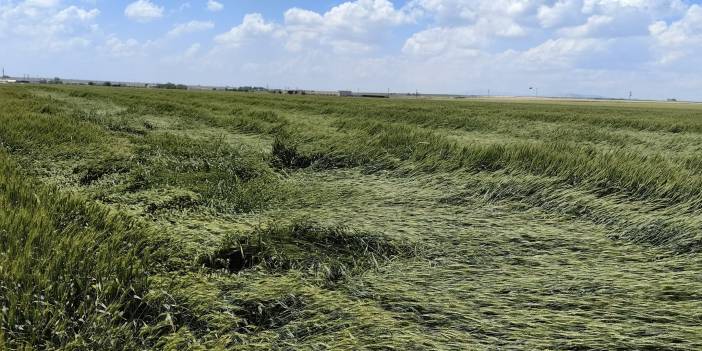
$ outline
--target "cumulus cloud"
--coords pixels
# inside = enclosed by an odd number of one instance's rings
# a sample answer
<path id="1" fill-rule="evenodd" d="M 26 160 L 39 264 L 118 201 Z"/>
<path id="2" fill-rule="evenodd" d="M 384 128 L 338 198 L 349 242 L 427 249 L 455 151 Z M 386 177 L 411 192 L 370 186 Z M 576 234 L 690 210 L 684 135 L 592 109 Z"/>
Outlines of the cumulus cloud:
<path id="1" fill-rule="evenodd" d="M 188 58 L 192 58 L 193 57 L 198 53 L 199 53 L 201 46 L 199 43 L 194 43 L 185 51 L 184 56 L 184 57 Z"/>
<path id="2" fill-rule="evenodd" d="M 651 60 L 648 46 L 654 33 L 671 36 L 684 25 L 665 22 L 649 29 L 649 25 L 659 20 L 679 17 L 691 7 L 678 0 L 441 0 L 413 0 L 400 7 L 387 0 L 358 0 L 345 2 L 321 12 L 296 7 L 285 11 L 281 24 L 267 20 L 260 14 L 250 14 L 238 25 L 214 38 L 218 46 L 236 48 L 256 42 L 256 53 L 266 52 L 267 61 L 282 67 L 291 64 L 284 50 L 296 52 L 298 61 L 308 57 L 312 66 L 322 70 L 320 60 L 339 62 L 352 57 L 348 72 L 362 76 L 359 62 L 394 65 L 416 65 L 431 62 L 436 66 L 426 66 L 428 72 L 439 70 L 439 66 L 461 68 L 482 66 L 486 70 L 503 70 L 518 67 L 524 71 L 555 70 L 600 70 L 643 69 Z M 263 67 L 267 64 L 256 58 L 251 67 Z M 618 63 L 625 57 L 628 66 Z"/>
<path id="3" fill-rule="evenodd" d="M 586 14 L 601 12 L 606 12 L 610 13 L 629 10 L 644 11 L 656 16 L 664 16 L 674 14 L 678 14 L 685 11 L 689 5 L 683 0 L 583 0 L 582 12 Z"/>
<path id="4" fill-rule="evenodd" d="M 691 71 L 702 55 L 702 6 L 690 0 L 410 0 L 403 2 L 387 0 L 344 0 L 322 10 L 294 6 L 281 13 L 249 13 L 238 23 L 230 23 L 229 31 L 213 33 L 212 40 L 194 43 L 187 34 L 215 29 L 214 22 L 197 20 L 168 24 L 170 29 L 164 37 L 154 32 L 150 42 L 147 32 L 135 39 L 120 33 L 104 33 L 97 23 L 103 15 L 87 1 L 73 2 L 54 0 L 0 1 L 0 39 L 15 50 L 82 50 L 94 53 L 96 47 L 102 59 L 125 63 L 143 64 L 141 72 L 159 71 L 171 74 L 167 65 L 182 66 L 182 61 L 191 63 L 205 83 L 225 83 L 226 76 L 250 80 L 242 83 L 278 83 L 301 87 L 370 89 L 390 86 L 396 89 L 467 92 L 475 85 L 508 92 L 510 86 L 538 85 L 543 93 L 567 89 L 602 89 L 602 95 L 645 83 L 644 77 L 656 76 L 660 85 L 668 77 L 685 77 L 689 87 L 702 80 L 702 75 Z M 165 9 L 158 0 L 131 0 L 124 13 L 131 20 L 146 22 L 163 17 Z M 223 11 L 223 0 L 200 1 L 201 10 Z"/>
<path id="5" fill-rule="evenodd" d="M 174 37 L 186 34 L 191 33 L 209 30 L 214 28 L 214 23 L 210 21 L 198 21 L 195 20 L 175 25 L 168 33 L 169 36 Z"/>
<path id="6" fill-rule="evenodd" d="M 309 45 L 318 45 L 330 47 L 334 50 L 340 52 L 352 52 L 356 50 L 361 52 L 370 51 L 375 41 L 381 40 L 388 29 L 414 22 L 415 18 L 413 13 L 398 9 L 388 0 L 360 0 L 341 4 L 324 13 L 320 13 L 298 8 L 292 8 L 285 12 L 284 17 L 285 30 L 287 37 L 287 49 L 298 51 Z"/>
<path id="7" fill-rule="evenodd" d="M 356 33 L 365 33 L 375 27 L 389 25 L 396 25 L 408 22 L 412 19 L 408 14 L 395 8 L 393 4 L 387 0 L 358 0 L 353 2 L 346 2 L 334 7 L 322 16 L 325 24 L 330 27 L 339 30 L 350 31 Z"/>
<path id="8" fill-rule="evenodd" d="M 113 57 L 126 57 L 133 56 L 138 54 L 142 48 L 142 45 L 137 40 L 132 38 L 124 40 L 118 38 L 114 36 L 112 36 L 107 39 L 103 45 L 99 48 L 103 53 Z"/>
<path id="9" fill-rule="evenodd" d="M 670 63 L 691 55 L 698 54 L 702 54 L 702 22 L 702 6 L 698 5 L 692 5 L 682 18 L 669 24 L 664 21 L 658 21 L 649 25 L 649 30 L 656 43 L 656 47 L 659 51 L 660 59 L 660 63 Z"/>
<path id="10" fill-rule="evenodd" d="M 98 27 L 95 21 L 100 14 L 99 9 L 87 9 L 76 6 L 63 7 L 59 1 L 49 0 L 30 0 L 19 2 L 0 2 L 0 38 L 6 38 L 3 44 L 9 51 L 10 46 L 16 44 L 23 51 L 39 50 L 46 49 L 54 51 L 59 51 L 88 46 L 94 33 Z"/>
<path id="11" fill-rule="evenodd" d="M 414 22 L 413 14 L 397 8 L 389 0 L 358 0 L 346 2 L 332 8 L 326 12 L 322 13 L 299 8 L 291 8 L 284 13 L 284 23 L 267 22 L 261 14 L 248 14 L 240 25 L 233 27 L 229 32 L 217 35 L 214 42 L 231 47 L 240 46 L 242 43 L 265 36 L 279 40 L 287 50 L 296 51 L 321 48 L 330 49 L 336 53 L 355 54 L 370 52 L 377 43 L 385 38 L 389 29 Z"/>
<path id="12" fill-rule="evenodd" d="M 538 7 L 537 17 L 540 23 L 543 28 L 551 28 L 560 26 L 566 24 L 574 23 L 581 17 L 582 1 L 578 0 L 559 0 L 550 6 L 545 4 Z"/>
<path id="13" fill-rule="evenodd" d="M 578 26 L 568 27 L 561 29 L 558 33 L 564 36 L 577 37 L 587 37 L 596 35 L 603 30 L 612 24 L 616 20 L 613 17 L 604 15 L 593 15 L 587 19 L 586 23 Z"/>
<path id="14" fill-rule="evenodd" d="M 451 56 L 475 56 L 480 52 L 480 48 L 486 43 L 486 39 L 472 27 L 454 27 L 452 28 L 440 27 L 425 30 L 414 34 L 404 43 L 403 50 L 404 53 L 419 56 L 433 56 L 442 55 L 447 53 Z"/>
<path id="15" fill-rule="evenodd" d="M 676 47 L 696 43 L 702 38 L 702 6 L 696 5 L 692 5 L 683 18 L 668 25 L 663 21 L 659 21 L 652 24 L 649 28 L 653 37 L 661 43 L 672 47 Z"/>
<path id="16" fill-rule="evenodd" d="M 48 8 L 57 6 L 60 2 L 60 0 L 27 0 L 22 3 L 28 7 L 33 7 Z"/>
<path id="17" fill-rule="evenodd" d="M 129 4 L 124 11 L 125 16 L 132 20 L 143 23 L 158 19 L 163 16 L 164 8 L 157 5 L 148 0 L 139 0 Z"/>
<path id="18" fill-rule="evenodd" d="M 528 20 L 527 15 L 531 15 L 537 8 L 537 1 L 512 0 L 415 0 L 409 3 L 408 8 L 418 11 L 424 15 L 431 18 L 438 23 L 442 25 L 466 25 L 471 24 L 485 18 L 501 18 L 504 20 Z"/>
<path id="19" fill-rule="evenodd" d="M 208 6 L 206 6 L 209 11 L 216 12 L 223 10 L 224 6 L 223 4 L 217 1 L 212 0 L 208 0 L 207 5 Z"/>
<path id="20" fill-rule="evenodd" d="M 275 23 L 266 22 L 262 15 L 258 13 L 254 13 L 252 14 L 247 14 L 240 25 L 234 27 L 229 31 L 215 37 L 215 42 L 228 47 L 238 47 L 244 44 L 263 37 L 279 35 L 278 27 Z"/>
<path id="21" fill-rule="evenodd" d="M 89 10 L 83 9 L 75 6 L 71 6 L 58 12 L 53 18 L 54 20 L 59 22 L 78 21 L 90 21 L 95 19 L 101 12 L 97 9 L 93 9 Z"/>
<path id="22" fill-rule="evenodd" d="M 408 38 L 403 47 L 403 53 L 417 55 L 445 55 L 453 57 L 472 56 L 490 49 L 490 46 L 498 40 L 528 37 L 529 33 L 534 30 L 529 26 L 534 22 L 538 8 L 535 1 L 503 0 L 476 0 L 472 1 L 458 0 L 414 0 L 407 5 L 409 9 L 426 21 L 434 24 L 430 28 L 417 32 Z"/>
<path id="23" fill-rule="evenodd" d="M 582 59 L 584 54 L 591 55 L 597 52 L 601 52 L 607 49 L 607 41 L 595 39 L 577 39 L 560 38 L 556 39 L 550 39 L 545 42 L 518 55 L 518 58 L 527 64 L 534 65 L 540 69 L 558 67 L 572 67 L 576 61 Z"/>

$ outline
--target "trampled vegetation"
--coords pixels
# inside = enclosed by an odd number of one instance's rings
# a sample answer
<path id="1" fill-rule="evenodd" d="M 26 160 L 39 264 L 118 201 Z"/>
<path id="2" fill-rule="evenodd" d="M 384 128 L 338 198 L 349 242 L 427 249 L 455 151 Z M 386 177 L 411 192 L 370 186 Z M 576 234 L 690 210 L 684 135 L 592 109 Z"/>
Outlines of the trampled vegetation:
<path id="1" fill-rule="evenodd" d="M 702 343 L 702 106 L 679 104 L 592 102 L 457 101 L 286 96 L 250 93 L 55 86 L 0 86 L 0 343 L 7 349 L 77 350 L 332 349 L 460 350 L 465 349 L 602 349 L 698 350 Z"/>

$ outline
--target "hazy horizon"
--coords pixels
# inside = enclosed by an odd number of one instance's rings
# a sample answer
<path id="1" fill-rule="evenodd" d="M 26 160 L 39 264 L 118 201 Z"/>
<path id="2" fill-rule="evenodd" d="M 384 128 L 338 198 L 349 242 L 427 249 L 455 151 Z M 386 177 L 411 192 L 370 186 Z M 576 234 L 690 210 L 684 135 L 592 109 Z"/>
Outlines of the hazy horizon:
<path id="1" fill-rule="evenodd" d="M 631 90 L 634 98 L 702 100 L 702 73 L 699 68 L 702 46 L 702 8 L 699 1 L 667 0 L 585 0 L 532 1 L 502 0 L 487 1 L 435 0 L 389 1 L 385 0 L 323 1 L 167 1 L 36 0 L 0 1 L 0 62 L 7 74 L 118 81 L 174 82 L 194 85 L 283 87 L 328 90 L 344 90 L 476 94 L 530 95 L 529 87 L 538 87 L 541 96 L 562 96 L 573 94 L 626 98 Z"/>

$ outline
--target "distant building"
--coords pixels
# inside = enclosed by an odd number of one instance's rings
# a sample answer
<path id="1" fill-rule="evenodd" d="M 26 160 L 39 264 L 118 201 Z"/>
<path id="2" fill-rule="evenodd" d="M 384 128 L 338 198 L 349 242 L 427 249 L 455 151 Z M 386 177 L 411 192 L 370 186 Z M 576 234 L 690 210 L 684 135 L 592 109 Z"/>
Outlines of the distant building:
<path id="1" fill-rule="evenodd" d="M 330 96 L 338 96 L 340 95 L 339 92 L 335 91 L 327 91 L 311 90 L 307 90 L 304 92 L 308 95 Z"/>
<path id="2" fill-rule="evenodd" d="M 353 96 L 353 92 L 352 91 L 340 90 L 339 92 L 339 96 Z"/>
<path id="3" fill-rule="evenodd" d="M 374 98 L 388 98 L 390 97 L 386 94 L 378 93 L 364 93 L 360 95 L 361 97 Z"/>

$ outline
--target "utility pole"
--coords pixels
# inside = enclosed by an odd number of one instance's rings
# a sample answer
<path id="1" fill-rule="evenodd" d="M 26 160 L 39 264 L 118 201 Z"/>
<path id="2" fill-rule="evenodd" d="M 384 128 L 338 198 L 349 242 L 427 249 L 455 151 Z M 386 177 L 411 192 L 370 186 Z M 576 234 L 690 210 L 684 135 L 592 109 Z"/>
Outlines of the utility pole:
<path id="1" fill-rule="evenodd" d="M 529 87 L 529 90 L 533 90 L 535 92 L 535 96 L 538 97 L 539 95 L 538 91 L 538 87 Z"/>
<path id="2" fill-rule="evenodd" d="M 632 95 L 633 95 L 631 90 L 630 92 L 629 90 L 629 100 L 632 100 Z"/>

